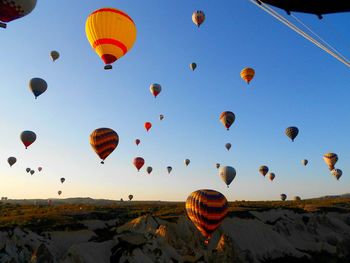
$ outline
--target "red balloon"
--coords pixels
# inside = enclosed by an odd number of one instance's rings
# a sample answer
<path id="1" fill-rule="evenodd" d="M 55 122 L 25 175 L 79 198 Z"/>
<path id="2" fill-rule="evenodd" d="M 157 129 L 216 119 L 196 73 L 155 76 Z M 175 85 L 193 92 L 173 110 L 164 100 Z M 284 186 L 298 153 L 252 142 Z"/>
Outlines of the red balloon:
<path id="1" fill-rule="evenodd" d="M 133 163 L 135 167 L 136 167 L 138 171 L 142 168 L 145 162 L 143 158 L 141 157 L 136 157 L 135 159 L 134 157 Z"/>
<path id="2" fill-rule="evenodd" d="M 136 145 L 139 145 L 140 141 L 141 140 L 137 139 L 135 141 Z"/>
<path id="3" fill-rule="evenodd" d="M 149 122 L 145 122 L 144 126 L 147 131 L 148 132 L 152 126 L 153 125 Z"/>

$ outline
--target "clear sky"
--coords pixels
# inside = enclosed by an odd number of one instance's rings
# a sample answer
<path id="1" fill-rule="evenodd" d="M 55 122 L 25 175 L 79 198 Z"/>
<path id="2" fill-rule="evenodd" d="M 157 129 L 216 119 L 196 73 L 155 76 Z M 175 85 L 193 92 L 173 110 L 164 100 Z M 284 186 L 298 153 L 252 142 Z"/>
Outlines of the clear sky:
<path id="1" fill-rule="evenodd" d="M 175 200 L 184 201 L 191 192 L 203 188 L 214 189 L 221 192 L 230 200 L 253 200 L 278 199 L 281 192 L 291 197 L 298 194 L 303 198 L 350 192 L 350 142 L 349 69 L 246 0 L 199 1 L 189 0 L 70 1 L 39 1 L 35 9 L 30 15 L 8 24 L 8 28 L 0 30 L 1 45 L 0 56 L 1 82 L 0 195 L 12 198 L 57 198 L 57 190 L 63 190 L 62 197 L 85 197 L 119 199 L 133 194 L 136 200 Z M 137 27 L 137 39 L 132 51 L 115 63 L 112 71 L 103 70 L 104 64 L 92 49 L 85 36 L 85 21 L 90 12 L 102 7 L 113 7 L 123 10 L 133 18 Z M 350 55 L 349 14 L 326 15 L 322 22 L 312 15 L 297 15 L 345 54 Z M 89 143 L 89 135 L 95 128 L 110 127 L 120 135 L 119 147 L 107 158 L 103 166 Z M 337 167 L 343 170 L 343 176 L 338 182 L 330 174 L 322 158 L 325 152 L 336 152 L 339 157 Z M 238 173 L 228 190 L 221 180 L 215 167 L 216 162 L 234 167 Z M 48 90 L 36 100 L 28 88 L 28 81 L 34 77 L 44 78 L 48 83 Z M 37 141 L 26 150 L 18 137 L 23 130 L 31 130 L 37 133 Z M 236 113 L 236 121 L 228 132 L 219 120 L 220 113 L 227 110 Z M 256 76 L 248 87 L 239 76 L 241 69 L 247 65 L 256 69 Z M 199 30 L 192 22 L 191 17 L 194 10 L 204 10 L 207 19 Z M 276 177 L 272 183 L 258 173 L 259 165 L 267 164 Z M 287 126 L 299 126 L 300 133 L 293 144 L 283 132 Z M 147 162 L 139 174 L 131 163 L 135 156 L 142 156 Z M 162 84 L 162 92 L 155 100 L 150 93 L 149 86 L 153 82 Z M 58 50 L 62 57 L 54 63 L 49 58 L 50 50 Z M 24 171 L 28 166 L 36 170 L 39 165 L 44 169 L 31 176 Z M 18 161 L 11 169 L 7 163 L 8 156 L 16 156 Z M 143 127 L 145 121 L 153 122 L 153 126 L 148 134 Z M 199 65 L 193 73 L 189 68 L 191 61 Z M 146 166 L 153 166 L 153 174 L 146 175 Z M 309 159 L 309 165 L 305 167 L 300 163 L 303 158 Z M 228 141 L 233 145 L 229 153 L 224 146 Z M 168 176 L 166 166 L 173 166 L 173 172 Z M 142 139 L 138 148 L 134 143 L 135 138 Z M 187 168 L 184 164 L 185 157 L 192 162 Z M 160 113 L 166 117 L 161 123 L 158 118 Z M 66 177 L 66 182 L 62 185 L 59 177 Z"/>

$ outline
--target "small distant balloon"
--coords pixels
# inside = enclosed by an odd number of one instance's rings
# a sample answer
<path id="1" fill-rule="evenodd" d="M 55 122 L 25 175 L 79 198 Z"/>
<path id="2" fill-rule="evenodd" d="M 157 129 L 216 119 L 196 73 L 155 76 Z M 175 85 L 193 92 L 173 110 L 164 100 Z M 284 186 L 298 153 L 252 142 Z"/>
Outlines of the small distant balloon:
<path id="1" fill-rule="evenodd" d="M 229 151 L 231 147 L 231 143 L 226 143 L 225 146 L 225 148 Z"/>
<path id="2" fill-rule="evenodd" d="M 18 160 L 14 157 L 9 157 L 8 160 L 7 160 L 11 168 L 16 162 Z"/>
<path id="3" fill-rule="evenodd" d="M 333 169 L 331 172 L 332 175 L 338 180 L 339 180 L 343 173 L 342 170 L 338 169 Z"/>
<path id="4" fill-rule="evenodd" d="M 44 79 L 38 78 L 32 78 L 29 83 L 29 87 L 33 94 L 34 94 L 35 98 L 35 99 L 46 91 L 48 86 L 46 81 Z"/>
<path id="5" fill-rule="evenodd" d="M 101 159 L 101 163 L 103 164 L 106 158 L 117 148 L 119 141 L 119 137 L 117 133 L 112 129 L 108 128 L 98 128 L 93 131 L 90 135 L 90 144 L 95 152 L 99 157 Z"/>
<path id="6" fill-rule="evenodd" d="M 51 51 L 50 54 L 52 61 L 55 62 L 60 56 L 59 52 L 57 51 Z"/>
<path id="7" fill-rule="evenodd" d="M 205 15 L 203 11 L 197 10 L 198 11 L 194 11 L 192 15 L 192 20 L 194 24 L 198 27 L 203 23 L 205 19 Z"/>
<path id="8" fill-rule="evenodd" d="M 58 192 L 59 197 L 62 193 L 62 191 L 58 191 Z"/>
<path id="9" fill-rule="evenodd" d="M 220 116 L 220 120 L 224 126 L 225 126 L 228 131 L 230 127 L 234 122 L 235 120 L 235 114 L 233 112 L 229 111 L 224 111 L 226 112 L 222 112 Z"/>
<path id="10" fill-rule="evenodd" d="M 146 170 L 148 174 L 152 174 L 151 173 L 153 169 L 151 166 L 148 166 Z"/>
<path id="11" fill-rule="evenodd" d="M 155 98 L 159 95 L 162 89 L 160 84 L 154 83 L 155 84 L 151 84 L 150 87 L 150 91 Z"/>
<path id="12" fill-rule="evenodd" d="M 280 197 L 282 201 L 285 201 L 287 197 L 287 195 L 285 194 L 281 194 Z"/>
<path id="13" fill-rule="evenodd" d="M 270 174 L 269 172 L 268 178 L 271 180 L 269 181 L 273 181 L 275 177 L 275 174 L 271 172 Z"/>
<path id="14" fill-rule="evenodd" d="M 23 131 L 20 136 L 20 138 L 26 149 L 34 142 L 35 142 L 36 138 L 36 134 L 34 132 L 30 131 L 26 130 L 28 131 Z"/>
<path id="15" fill-rule="evenodd" d="M 187 167 L 190 163 L 190 159 L 185 159 L 184 162 Z"/>
<path id="16" fill-rule="evenodd" d="M 145 122 L 144 126 L 147 132 L 151 129 L 152 125 L 150 122 Z"/>
<path id="17" fill-rule="evenodd" d="M 302 163 L 305 167 L 308 163 L 308 160 L 307 159 L 303 159 L 302 162 Z"/>
<path id="18" fill-rule="evenodd" d="M 26 172 L 28 173 L 32 170 L 30 168 L 26 168 Z"/>
<path id="19" fill-rule="evenodd" d="M 172 167 L 170 166 L 167 167 L 168 174 L 170 174 L 172 170 Z"/>
<path id="20" fill-rule="evenodd" d="M 143 158 L 141 157 L 137 157 L 133 159 L 133 163 L 135 167 L 136 167 L 138 171 L 142 168 L 145 162 Z"/>
<path id="21" fill-rule="evenodd" d="M 196 63 L 191 63 L 190 65 L 190 69 L 193 71 L 196 69 L 197 65 Z"/>
<path id="22" fill-rule="evenodd" d="M 140 139 L 136 139 L 135 142 L 136 145 L 138 146 L 140 143 L 141 142 Z"/>
<path id="23" fill-rule="evenodd" d="M 216 168 L 219 169 L 220 168 L 220 164 L 218 163 L 216 163 Z"/>
<path id="24" fill-rule="evenodd" d="M 225 183 L 227 186 L 228 189 L 229 187 L 229 186 L 235 177 L 236 175 L 236 171 L 233 167 L 229 166 L 223 166 L 225 167 L 221 167 L 219 171 L 219 174 L 221 178 Z"/>
<path id="25" fill-rule="evenodd" d="M 264 176 L 268 173 L 269 169 L 267 166 L 264 165 L 259 167 L 259 172 Z"/>
<path id="26" fill-rule="evenodd" d="M 292 199 L 295 201 L 301 201 L 301 197 L 297 196 L 296 196 Z"/>
<path id="27" fill-rule="evenodd" d="M 297 136 L 299 132 L 299 129 L 296 127 L 288 127 L 287 129 L 286 127 L 285 134 L 291 139 L 294 143 L 294 141 Z"/>
<path id="28" fill-rule="evenodd" d="M 42 167 L 38 167 L 38 171 L 41 172 L 42 171 Z"/>
<path id="29" fill-rule="evenodd" d="M 32 175 L 36 172 L 33 170 L 31 170 L 30 173 Z"/>
<path id="30" fill-rule="evenodd" d="M 160 113 L 159 118 L 161 122 L 164 118 L 164 115 L 162 114 L 161 115 Z"/>
<path id="31" fill-rule="evenodd" d="M 247 82 L 248 85 L 253 78 L 254 78 L 255 72 L 253 68 L 252 68 L 247 67 L 243 69 L 240 73 L 241 78 L 246 82 Z"/>
<path id="32" fill-rule="evenodd" d="M 128 197 L 130 202 L 133 198 L 133 195 L 129 195 Z"/>
<path id="33" fill-rule="evenodd" d="M 65 178 L 61 177 L 63 178 L 60 178 L 61 183 L 63 184 L 65 182 Z"/>
<path id="34" fill-rule="evenodd" d="M 334 167 L 338 160 L 338 155 L 334 153 L 330 153 L 332 152 L 324 154 L 323 158 L 328 167 L 331 172 L 335 167 Z"/>

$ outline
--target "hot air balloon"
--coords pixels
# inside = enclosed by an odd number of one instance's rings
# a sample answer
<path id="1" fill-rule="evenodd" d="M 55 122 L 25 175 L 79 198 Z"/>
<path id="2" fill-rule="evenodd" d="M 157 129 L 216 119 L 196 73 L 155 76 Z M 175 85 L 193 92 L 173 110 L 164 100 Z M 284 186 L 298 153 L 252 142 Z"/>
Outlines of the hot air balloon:
<path id="1" fill-rule="evenodd" d="M 62 193 L 62 191 L 58 191 L 58 195 L 61 195 Z"/>
<path id="2" fill-rule="evenodd" d="M 113 152 L 118 145 L 119 141 L 119 137 L 117 133 L 113 130 L 109 128 L 98 128 L 100 129 L 95 129 L 90 135 L 90 144 L 102 161 L 100 162 L 103 164 L 105 159 Z"/>
<path id="3" fill-rule="evenodd" d="M 285 194 L 281 194 L 280 197 L 282 201 L 285 201 L 287 197 L 287 195 Z"/>
<path id="4" fill-rule="evenodd" d="M 149 131 L 152 126 L 153 125 L 149 122 L 145 122 L 144 126 L 147 132 Z"/>
<path id="5" fill-rule="evenodd" d="M 308 163 L 308 160 L 307 159 L 303 159 L 302 162 L 302 163 L 305 167 Z"/>
<path id="6" fill-rule="evenodd" d="M 8 160 L 7 160 L 10 166 L 11 168 L 13 164 L 14 165 L 16 163 L 17 159 L 14 157 L 9 157 Z"/>
<path id="7" fill-rule="evenodd" d="M 136 145 L 139 145 L 140 144 L 140 140 L 138 139 L 136 139 L 135 142 Z"/>
<path id="8" fill-rule="evenodd" d="M 219 171 L 219 174 L 227 186 L 228 189 L 231 182 L 232 182 L 236 175 L 236 171 L 233 167 L 229 166 L 223 166 L 225 167 L 221 167 Z"/>
<path id="9" fill-rule="evenodd" d="M 159 117 L 160 121 L 162 121 L 164 119 L 164 115 L 160 114 Z"/>
<path id="10" fill-rule="evenodd" d="M 48 86 L 45 80 L 40 78 L 32 78 L 29 83 L 29 87 L 33 94 L 34 94 L 36 100 L 38 96 L 39 96 L 46 91 Z"/>
<path id="11" fill-rule="evenodd" d="M 55 62 L 60 56 L 59 52 L 57 51 L 51 51 L 50 54 L 50 56 L 53 62 Z"/>
<path id="12" fill-rule="evenodd" d="M 170 174 L 172 170 L 172 167 L 170 166 L 167 167 L 168 174 Z"/>
<path id="13" fill-rule="evenodd" d="M 271 173 L 268 174 L 268 176 L 271 182 L 272 181 L 273 181 L 275 177 L 275 174 L 271 172 Z"/>
<path id="14" fill-rule="evenodd" d="M 329 169 L 331 172 L 334 168 L 334 166 L 338 160 L 338 158 L 337 154 L 333 153 L 327 153 L 325 154 L 324 154 L 323 158 L 325 162 L 329 168 Z"/>
<path id="15" fill-rule="evenodd" d="M 191 63 L 190 65 L 190 69 L 193 71 L 196 69 L 197 65 L 196 63 Z"/>
<path id="16" fill-rule="evenodd" d="M 219 192 L 212 190 L 204 189 L 206 190 L 198 190 L 194 192 L 187 198 L 186 205 L 186 211 L 189 218 L 195 226 L 206 239 L 207 244 L 213 233 L 220 225 L 225 218 L 228 212 L 228 204 L 227 200 L 224 195 Z"/>
<path id="17" fill-rule="evenodd" d="M 332 176 L 333 175 L 338 181 L 342 175 L 342 170 L 338 169 L 333 169 L 331 172 Z"/>
<path id="18" fill-rule="evenodd" d="M 90 44 L 106 65 L 104 69 L 112 69 L 112 63 L 126 54 L 133 46 L 136 40 L 136 27 L 133 20 L 124 12 L 120 10 L 112 8 L 101 8 L 91 13 L 86 21 L 85 29 L 87 38 Z"/>
<path id="19" fill-rule="evenodd" d="M 216 163 L 216 168 L 219 169 L 220 168 L 220 164 L 218 163 Z"/>
<path id="20" fill-rule="evenodd" d="M 36 140 L 36 134 L 34 132 L 26 130 L 21 133 L 20 138 L 26 149 Z"/>
<path id="21" fill-rule="evenodd" d="M 225 146 L 225 148 L 229 151 L 231 147 L 231 143 L 226 143 Z"/>
<path id="22" fill-rule="evenodd" d="M 6 23 L 14 20 L 25 16 L 29 14 L 35 8 L 37 0 L 3 0 L 1 1 L 0 2 L 0 21 L 5 22 L 5 23 L 0 23 L 0 27 L 6 28 Z"/>
<path id="23" fill-rule="evenodd" d="M 150 91 L 155 98 L 158 96 L 161 91 L 161 85 L 156 83 L 152 84 L 150 86 Z"/>
<path id="24" fill-rule="evenodd" d="M 30 173 L 32 175 L 36 172 L 33 170 L 31 170 Z"/>
<path id="25" fill-rule="evenodd" d="M 130 202 L 133 198 L 133 195 L 129 195 L 128 197 Z"/>
<path id="26" fill-rule="evenodd" d="M 220 116 L 220 120 L 227 129 L 228 131 L 230 127 L 234 122 L 235 120 L 235 114 L 233 112 L 229 111 L 224 111 L 226 112 L 222 112 Z"/>
<path id="27" fill-rule="evenodd" d="M 135 159 L 134 157 L 133 163 L 135 167 L 136 167 L 138 171 L 142 168 L 145 162 L 143 158 L 141 157 L 136 157 Z"/>
<path id="28" fill-rule="evenodd" d="M 152 174 L 151 173 L 153 169 L 152 167 L 148 166 L 146 170 L 148 174 Z"/>
<path id="29" fill-rule="evenodd" d="M 192 15 L 192 20 L 194 24 L 198 27 L 203 23 L 205 19 L 205 15 L 203 11 L 196 10 L 198 11 L 194 11 Z"/>
<path id="30" fill-rule="evenodd" d="M 190 160 L 189 159 L 185 159 L 184 162 L 187 167 L 190 163 Z"/>
<path id="31" fill-rule="evenodd" d="M 30 168 L 26 168 L 26 172 L 28 173 L 32 170 Z"/>
<path id="32" fill-rule="evenodd" d="M 63 178 L 60 178 L 61 183 L 63 184 L 65 182 L 65 178 L 61 177 Z"/>
<path id="33" fill-rule="evenodd" d="M 38 167 L 38 171 L 41 172 L 42 171 L 42 167 Z"/>
<path id="34" fill-rule="evenodd" d="M 243 69 L 240 73 L 241 78 L 249 84 L 252 79 L 254 78 L 255 72 L 253 68 L 252 68 L 247 67 Z"/>
<path id="35" fill-rule="evenodd" d="M 264 165 L 259 167 L 259 172 L 264 176 L 268 173 L 269 169 L 267 166 Z"/>
<path id="36" fill-rule="evenodd" d="M 296 196 L 292 199 L 294 199 L 294 201 L 301 201 L 301 198 L 298 196 Z"/>
<path id="37" fill-rule="evenodd" d="M 288 127 L 287 129 L 286 127 L 285 133 L 294 143 L 294 140 L 297 136 L 299 132 L 299 129 L 296 127 Z"/>

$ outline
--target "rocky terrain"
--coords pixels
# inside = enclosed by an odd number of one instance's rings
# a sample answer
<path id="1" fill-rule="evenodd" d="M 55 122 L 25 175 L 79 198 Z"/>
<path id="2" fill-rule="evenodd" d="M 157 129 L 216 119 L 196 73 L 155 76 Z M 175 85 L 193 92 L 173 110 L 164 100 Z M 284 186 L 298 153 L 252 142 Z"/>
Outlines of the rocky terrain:
<path id="1" fill-rule="evenodd" d="M 233 209 L 216 232 L 208 245 L 204 245 L 204 239 L 183 212 L 177 212 L 173 214 L 165 213 L 148 212 L 143 215 L 133 214 L 133 219 L 121 217 L 122 213 L 108 213 L 84 212 L 74 214 L 74 223 L 64 220 L 59 224 L 49 226 L 41 219 L 37 219 L 26 225 L 0 227 L 0 263 L 29 262 L 45 263 L 56 262 L 74 263 L 123 262 L 135 263 L 164 262 L 291 262 L 350 262 L 350 214 L 347 209 L 333 209 L 318 210 L 313 212 L 294 208 L 247 209 L 243 209 Z"/>

